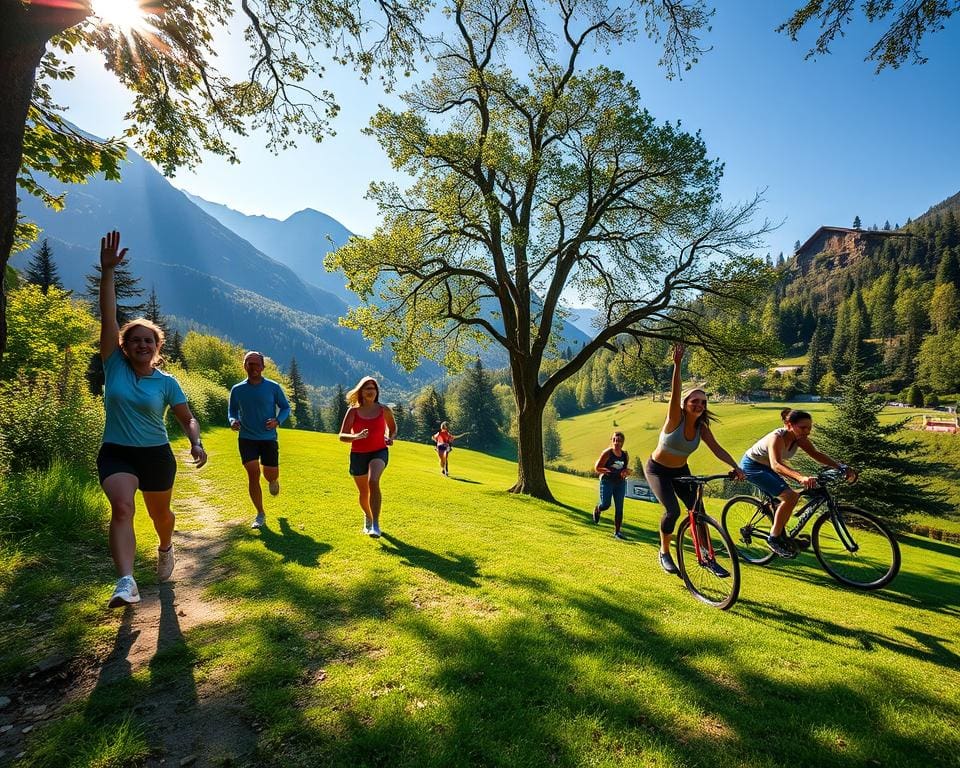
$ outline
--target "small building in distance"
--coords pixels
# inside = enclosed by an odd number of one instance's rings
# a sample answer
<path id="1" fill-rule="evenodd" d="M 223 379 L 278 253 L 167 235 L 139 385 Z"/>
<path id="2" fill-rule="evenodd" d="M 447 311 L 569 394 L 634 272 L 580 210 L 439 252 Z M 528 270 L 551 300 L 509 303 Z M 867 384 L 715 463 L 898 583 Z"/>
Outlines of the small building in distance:
<path id="1" fill-rule="evenodd" d="M 884 239 L 893 237 L 902 238 L 911 237 L 908 233 L 889 230 L 871 230 L 826 226 L 821 226 L 797 250 L 794 255 L 794 268 L 803 275 L 807 275 L 814 267 L 820 268 L 835 269 L 844 267 L 876 249 Z"/>

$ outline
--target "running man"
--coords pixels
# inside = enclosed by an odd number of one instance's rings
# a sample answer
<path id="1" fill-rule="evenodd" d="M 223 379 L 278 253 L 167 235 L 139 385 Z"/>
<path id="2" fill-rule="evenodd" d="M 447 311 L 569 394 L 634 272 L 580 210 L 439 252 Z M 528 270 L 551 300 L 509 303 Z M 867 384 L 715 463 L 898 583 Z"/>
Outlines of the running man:
<path id="1" fill-rule="evenodd" d="M 244 355 L 243 366 L 248 379 L 233 386 L 230 393 L 228 412 L 228 418 L 232 429 L 239 432 L 238 445 L 242 463 L 247 473 L 249 494 L 257 512 L 252 528 L 264 527 L 265 520 L 260 479 L 262 465 L 263 475 L 268 482 L 270 494 L 276 496 L 280 493 L 279 474 L 279 451 L 277 429 L 290 415 L 291 409 L 286 396 L 280 384 L 263 376 L 265 362 L 262 353 L 255 351 L 249 351 Z"/>

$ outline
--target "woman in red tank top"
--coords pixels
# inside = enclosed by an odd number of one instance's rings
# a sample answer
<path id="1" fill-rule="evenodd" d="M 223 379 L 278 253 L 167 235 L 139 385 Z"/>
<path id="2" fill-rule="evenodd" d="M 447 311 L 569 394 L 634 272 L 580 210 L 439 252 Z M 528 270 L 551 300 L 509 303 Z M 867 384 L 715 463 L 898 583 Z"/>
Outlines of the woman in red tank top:
<path id="1" fill-rule="evenodd" d="M 379 403 L 379 384 L 371 377 L 364 377 L 347 395 L 348 410 L 344 418 L 339 435 L 340 441 L 351 443 L 350 470 L 359 492 L 359 502 L 365 517 L 363 532 L 375 538 L 380 537 L 380 517 L 382 502 L 380 478 L 388 462 L 388 446 L 392 445 L 397 430 L 392 411 Z"/>

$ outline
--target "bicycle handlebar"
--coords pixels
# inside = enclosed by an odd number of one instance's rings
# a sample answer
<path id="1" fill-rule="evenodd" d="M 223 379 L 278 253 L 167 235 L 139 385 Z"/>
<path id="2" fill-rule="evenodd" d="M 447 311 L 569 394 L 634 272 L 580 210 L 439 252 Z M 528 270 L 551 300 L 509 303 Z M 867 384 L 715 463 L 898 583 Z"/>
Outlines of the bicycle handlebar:
<path id="1" fill-rule="evenodd" d="M 845 479 L 848 468 L 846 465 L 841 465 L 840 468 L 829 468 L 821 470 L 817 475 L 817 481 L 819 485 L 830 483 Z"/>
<path id="2" fill-rule="evenodd" d="M 722 479 L 733 479 L 733 473 L 728 473 L 715 475 L 689 476 L 685 476 L 674 478 L 674 481 L 691 484 L 705 484 L 712 481 Z"/>

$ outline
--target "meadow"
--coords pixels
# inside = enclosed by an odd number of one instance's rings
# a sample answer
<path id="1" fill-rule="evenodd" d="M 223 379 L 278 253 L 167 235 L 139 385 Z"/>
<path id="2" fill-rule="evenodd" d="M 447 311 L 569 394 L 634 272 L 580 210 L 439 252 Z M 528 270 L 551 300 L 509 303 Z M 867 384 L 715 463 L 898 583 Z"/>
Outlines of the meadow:
<path id="1" fill-rule="evenodd" d="M 457 448 L 451 456 L 451 478 L 442 477 L 430 446 L 397 443 L 384 478 L 383 537 L 376 541 L 360 534 L 362 519 L 346 469 L 347 448 L 330 435 L 282 431 L 282 494 L 267 501 L 268 527 L 259 532 L 247 528 L 252 515 L 232 432 L 218 429 L 204 435 L 211 462 L 198 473 L 181 467 L 176 495 L 196 497 L 219 516 L 234 522 L 206 598 L 224 606 L 224 618 L 186 631 L 178 642 L 160 649 L 148 667 L 124 679 L 102 681 L 64 722 L 40 728 L 17 767 L 63 766 L 62 755 L 81 755 L 70 766 L 136 765 L 158 757 L 142 712 L 153 693 L 173 684 L 191 692 L 212 684 L 248 724 L 253 754 L 222 754 L 197 764 L 276 766 L 924 766 L 958 765 L 960 705 L 959 547 L 903 535 L 903 571 L 888 589 L 867 595 L 842 588 L 822 573 L 811 555 L 744 571 L 740 602 L 727 613 L 704 607 L 655 563 L 657 507 L 629 499 L 626 512 L 627 543 L 613 540 L 610 519 L 590 523 L 597 483 L 587 478 L 550 473 L 557 505 L 505 494 L 516 470 L 509 462 Z M 97 556 L 94 573 L 70 557 L 11 561 L 9 549 L 1 549 L 0 618 L 9 623 L 12 608 L 37 592 L 37 580 L 58 578 L 60 601 L 46 625 L 34 615 L 20 624 L 24 639 L 0 649 L 0 669 L 27 664 L 37 652 L 82 652 L 114 642 L 123 618 L 103 608 L 112 588 L 104 540 L 87 545 Z M 139 575 L 152 569 L 155 541 L 141 509 Z M 192 696 L 176 712 L 202 716 L 208 700 Z M 75 631 L 63 638 L 45 630 L 71 615 Z M 629 435 L 642 431 L 625 414 L 615 415 Z M 177 527 L 190 529 L 190 512 L 182 512 Z"/>

